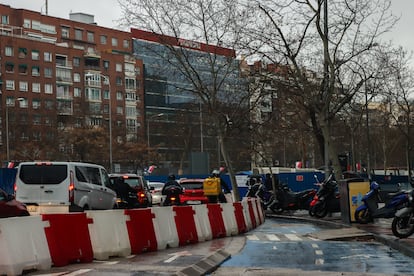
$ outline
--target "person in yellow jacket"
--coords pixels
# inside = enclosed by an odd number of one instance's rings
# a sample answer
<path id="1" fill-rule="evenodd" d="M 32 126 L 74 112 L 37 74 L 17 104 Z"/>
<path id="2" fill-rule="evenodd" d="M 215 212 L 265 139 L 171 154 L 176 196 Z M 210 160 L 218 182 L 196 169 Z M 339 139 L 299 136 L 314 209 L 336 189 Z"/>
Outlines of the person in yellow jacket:
<path id="1" fill-rule="evenodd" d="M 220 173 L 218 170 L 214 170 L 209 178 L 210 179 L 216 179 L 219 183 L 219 191 L 216 192 L 218 193 L 210 193 L 212 192 L 206 190 L 206 185 L 204 185 L 204 191 L 209 201 L 209 203 L 216 203 L 218 202 L 223 203 L 227 203 L 227 200 L 224 193 L 229 193 L 231 192 L 224 180 L 220 177 Z"/>

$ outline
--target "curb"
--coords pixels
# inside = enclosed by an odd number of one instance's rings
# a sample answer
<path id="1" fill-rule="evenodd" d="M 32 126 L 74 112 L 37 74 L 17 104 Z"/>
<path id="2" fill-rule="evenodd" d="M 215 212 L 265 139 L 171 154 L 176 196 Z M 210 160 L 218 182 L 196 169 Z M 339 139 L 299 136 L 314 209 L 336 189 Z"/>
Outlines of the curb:
<path id="1" fill-rule="evenodd" d="M 212 254 L 196 263 L 179 271 L 174 275 L 181 276 L 194 276 L 205 275 L 213 271 L 222 263 L 231 257 L 229 253 L 222 249 L 219 249 Z"/>

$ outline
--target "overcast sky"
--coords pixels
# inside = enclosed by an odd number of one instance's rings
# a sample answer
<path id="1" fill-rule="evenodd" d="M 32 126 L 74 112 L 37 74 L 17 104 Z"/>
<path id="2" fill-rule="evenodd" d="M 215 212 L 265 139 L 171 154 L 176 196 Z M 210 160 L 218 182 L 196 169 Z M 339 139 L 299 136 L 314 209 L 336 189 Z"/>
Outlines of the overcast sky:
<path id="1" fill-rule="evenodd" d="M 117 0 L 60 0 L 48 0 L 48 15 L 68 19 L 71 12 L 81 12 L 94 15 L 95 17 L 95 21 L 98 25 L 111 28 L 117 28 L 116 20 L 121 17 L 121 12 Z M 412 30 L 414 27 L 414 17 L 412 13 L 414 9 L 414 0 L 392 0 L 392 9 L 395 15 L 400 16 L 401 18 L 393 33 L 388 36 L 389 40 L 393 40 L 394 44 L 403 46 L 405 48 L 410 51 L 414 51 L 414 36 Z M 0 3 L 8 5 L 14 8 L 21 8 L 46 13 L 46 0 L 0 0 Z"/>

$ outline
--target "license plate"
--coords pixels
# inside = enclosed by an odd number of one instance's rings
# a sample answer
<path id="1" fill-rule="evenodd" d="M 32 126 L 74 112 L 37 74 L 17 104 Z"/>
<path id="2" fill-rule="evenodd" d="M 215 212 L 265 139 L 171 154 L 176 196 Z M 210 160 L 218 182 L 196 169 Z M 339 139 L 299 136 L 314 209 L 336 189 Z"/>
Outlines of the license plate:
<path id="1" fill-rule="evenodd" d="M 27 208 L 28 212 L 32 212 L 34 213 L 38 212 L 38 206 L 34 205 L 28 205 Z"/>
<path id="2" fill-rule="evenodd" d="M 187 205 L 188 204 L 192 205 L 201 204 L 201 201 L 187 201 Z"/>

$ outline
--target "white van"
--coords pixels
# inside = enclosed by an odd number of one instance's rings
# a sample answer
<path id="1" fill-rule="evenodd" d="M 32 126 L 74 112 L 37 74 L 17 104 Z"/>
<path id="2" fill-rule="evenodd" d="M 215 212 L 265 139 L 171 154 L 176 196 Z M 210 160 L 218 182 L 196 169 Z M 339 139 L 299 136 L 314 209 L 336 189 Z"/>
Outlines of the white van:
<path id="1" fill-rule="evenodd" d="M 110 181 L 107 173 L 103 166 L 94 164 L 75 162 L 21 162 L 18 167 L 15 185 L 16 199 L 26 204 L 31 212 L 36 212 L 37 207 L 46 206 L 68 206 L 70 211 L 79 211 L 91 209 L 111 209 L 116 207 L 116 193 L 110 188 Z"/>

